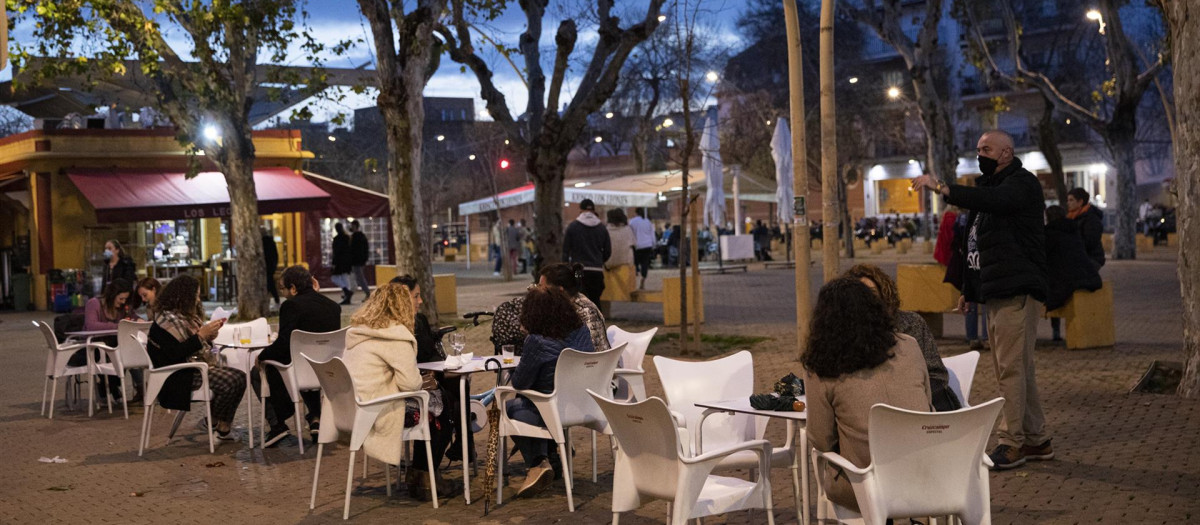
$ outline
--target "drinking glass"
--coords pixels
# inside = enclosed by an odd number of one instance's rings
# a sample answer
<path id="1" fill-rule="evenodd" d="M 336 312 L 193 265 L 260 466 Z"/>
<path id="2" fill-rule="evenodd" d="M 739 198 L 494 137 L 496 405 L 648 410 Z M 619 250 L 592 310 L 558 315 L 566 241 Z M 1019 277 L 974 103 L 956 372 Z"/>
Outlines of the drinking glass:
<path id="1" fill-rule="evenodd" d="M 461 333 L 451 333 L 448 337 L 455 356 L 460 356 L 465 346 L 465 336 Z"/>
<path id="2" fill-rule="evenodd" d="M 248 326 L 240 328 L 240 335 L 239 340 L 242 345 L 247 345 L 251 343 L 252 339 L 252 328 Z"/>
<path id="3" fill-rule="evenodd" d="M 509 364 L 513 363 L 514 359 L 515 349 L 514 345 L 502 345 L 501 351 L 502 359 L 502 364 Z"/>

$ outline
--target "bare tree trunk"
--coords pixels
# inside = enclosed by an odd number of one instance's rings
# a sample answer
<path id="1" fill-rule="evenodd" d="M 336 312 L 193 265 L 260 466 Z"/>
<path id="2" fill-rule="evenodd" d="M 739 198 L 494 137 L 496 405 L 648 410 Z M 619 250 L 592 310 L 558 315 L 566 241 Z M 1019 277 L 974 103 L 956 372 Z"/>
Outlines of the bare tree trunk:
<path id="1" fill-rule="evenodd" d="M 1054 119 L 1054 102 L 1043 96 L 1043 110 L 1034 128 L 1038 146 L 1051 170 L 1056 197 L 1060 204 L 1065 205 L 1067 193 L 1062 155 L 1058 145 L 1057 124 Z"/>
<path id="2" fill-rule="evenodd" d="M 808 191 L 807 158 L 804 102 L 802 49 L 799 37 L 799 23 L 796 3 L 791 0 L 783 0 L 788 46 L 789 88 L 790 115 L 792 124 L 793 182 L 794 194 L 798 204 L 805 204 Z M 793 218 L 793 247 L 795 262 L 796 322 L 797 337 L 796 360 L 801 358 L 806 348 L 811 310 L 811 284 L 808 276 L 811 255 L 810 248 L 810 235 L 806 213 L 803 206 L 796 206 Z"/>
<path id="3" fill-rule="evenodd" d="M 567 162 L 566 153 L 555 149 L 535 144 L 530 161 L 530 174 L 535 183 L 534 220 L 538 253 L 542 258 L 544 264 L 562 261 L 562 238 L 564 230 L 562 211 L 564 207 L 564 198 L 563 183 Z"/>
<path id="4" fill-rule="evenodd" d="M 837 189 L 838 181 L 836 119 L 833 46 L 834 42 L 834 0 L 822 0 L 820 19 L 820 35 L 819 42 L 820 62 L 819 71 L 821 124 L 822 220 L 823 274 L 825 283 L 833 279 L 839 274 L 839 248 L 836 237 L 841 216 Z M 834 234 L 831 240 L 830 231 Z"/>
<path id="5" fill-rule="evenodd" d="M 269 304 L 267 293 L 267 277 L 263 261 L 264 256 L 258 209 L 258 203 L 253 172 L 254 147 L 250 137 L 250 132 L 247 127 L 240 133 L 225 138 L 224 158 L 219 161 L 227 182 L 230 199 L 231 244 L 237 252 L 237 265 L 236 276 L 238 284 L 237 294 L 238 316 L 241 320 L 268 316 Z"/>
<path id="6" fill-rule="evenodd" d="M 1184 374 L 1178 389 L 1179 396 L 1190 398 L 1200 398 L 1200 24 L 1195 23 L 1200 16 L 1200 6 L 1193 2 L 1163 2 L 1163 10 L 1167 19 L 1174 49 L 1174 91 L 1177 109 L 1174 144 L 1176 174 L 1175 183 L 1176 198 L 1178 205 L 1176 216 L 1180 242 L 1178 269 L 1181 288 L 1184 329 L 1183 353 L 1186 360 Z"/>
<path id="7" fill-rule="evenodd" d="M 1116 118 L 1122 111 L 1118 109 L 1107 127 L 1105 142 L 1112 154 L 1117 178 L 1117 208 L 1113 255 L 1113 259 L 1136 259 L 1136 228 L 1137 214 L 1135 161 L 1136 123 L 1132 118 Z"/>
<path id="8" fill-rule="evenodd" d="M 838 200 L 841 213 L 841 226 L 844 231 L 841 235 L 840 239 L 846 252 L 846 257 L 851 259 L 855 258 L 855 249 L 853 241 L 853 222 L 848 207 L 848 190 L 845 175 L 838 176 Z M 835 231 L 833 235 L 837 236 L 839 232 Z M 850 168 L 849 164 L 846 169 Z"/>

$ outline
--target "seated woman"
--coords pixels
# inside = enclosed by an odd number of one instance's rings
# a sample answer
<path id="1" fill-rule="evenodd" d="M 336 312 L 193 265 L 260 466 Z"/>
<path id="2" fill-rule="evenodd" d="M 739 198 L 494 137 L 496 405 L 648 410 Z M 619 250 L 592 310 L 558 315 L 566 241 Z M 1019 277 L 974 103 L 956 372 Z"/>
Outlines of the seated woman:
<path id="1" fill-rule="evenodd" d="M 554 391 L 556 366 L 559 355 L 566 348 L 588 352 L 595 351 L 589 331 L 572 304 L 571 298 L 560 288 L 550 286 L 531 290 L 525 295 L 520 316 L 521 324 L 528 335 L 523 344 L 522 357 L 512 376 L 511 385 L 518 390 L 533 390 L 548 394 Z M 550 456 L 557 446 L 549 439 L 512 437 L 529 471 L 517 495 L 540 491 L 554 480 L 559 463 Z M 543 419 L 533 403 L 526 398 L 519 396 L 507 404 L 506 408 L 509 418 L 532 425 L 545 426 Z"/>
<path id="2" fill-rule="evenodd" d="M 423 381 L 436 381 L 438 388 L 431 395 L 431 404 L 437 396 L 442 407 L 441 414 L 432 420 L 430 426 L 430 445 L 438 487 L 439 497 L 449 497 L 455 485 L 443 481 L 437 468 L 442 462 L 452 439 L 457 433 L 459 428 L 458 386 L 457 379 L 447 380 L 442 372 L 422 372 Z M 437 362 L 445 361 L 446 356 L 438 344 L 438 338 L 427 317 L 418 310 L 423 303 L 420 286 L 414 277 L 406 274 L 395 277 L 389 283 L 404 286 L 410 291 L 414 314 L 413 331 L 416 342 L 418 363 Z M 410 494 L 422 501 L 428 501 L 432 498 L 428 474 L 428 466 L 425 461 L 425 441 L 416 441 L 413 445 L 413 455 L 415 459 L 406 476 Z M 469 449 L 473 450 L 473 440 Z"/>
<path id="3" fill-rule="evenodd" d="M 842 277 L 828 283 L 821 289 L 812 316 L 807 348 L 801 359 L 806 371 L 807 431 L 810 442 L 817 451 L 838 453 L 857 466 L 866 467 L 870 462 L 868 434 L 868 415 L 872 405 L 882 403 L 909 410 L 930 411 L 930 389 L 927 368 L 916 339 L 895 332 L 889 310 L 878 296 L 857 279 Z M 844 473 L 832 465 L 820 474 L 830 500 L 843 507 L 858 510 L 853 490 Z"/>
<path id="4" fill-rule="evenodd" d="M 611 348 L 608 341 L 604 317 L 597 306 L 582 293 L 583 266 L 579 264 L 554 263 L 542 266 L 538 273 L 537 288 L 553 287 L 563 290 L 571 299 L 577 313 L 588 329 L 591 338 L 594 351 L 605 351 Z M 502 345 L 514 345 L 518 355 L 527 335 L 519 319 L 525 297 L 518 297 L 497 306 L 493 320 L 492 341 L 498 350 Z"/>
<path id="5" fill-rule="evenodd" d="M 354 381 L 357 396 L 365 401 L 399 393 L 412 392 L 422 388 L 423 380 L 417 365 L 417 341 L 413 334 L 415 311 L 412 294 L 408 288 L 399 284 L 388 283 L 375 289 L 351 319 L 351 325 L 346 336 L 346 347 L 343 358 Z M 405 425 L 406 405 L 394 405 L 381 412 L 363 445 L 366 455 L 391 465 L 400 465 L 401 439 Z M 413 462 L 425 463 L 422 455 Z"/>
<path id="6" fill-rule="evenodd" d="M 874 291 L 882 300 L 894 320 L 897 332 L 908 335 L 918 342 L 928 369 L 933 406 L 937 412 L 953 411 L 962 408 L 958 398 L 949 386 L 949 373 L 942 360 L 934 337 L 925 320 L 918 313 L 900 310 L 899 294 L 894 280 L 880 268 L 866 264 L 859 264 L 849 269 L 843 276 L 859 280 Z"/>
<path id="7" fill-rule="evenodd" d="M 137 319 L 129 310 L 127 304 L 133 284 L 124 279 L 116 279 L 108 284 L 101 296 L 91 298 L 85 303 L 83 331 L 116 330 L 122 319 Z M 114 400 L 120 399 L 120 392 L 121 379 L 114 376 L 106 376 L 108 391 Z M 69 366 L 84 366 L 87 361 L 85 350 L 79 350 L 70 357 L 68 362 Z M 93 338 L 94 342 L 101 343 L 113 348 L 118 344 L 117 336 L 109 336 Z M 142 386 L 140 369 L 134 376 L 136 392 L 135 399 L 140 399 Z M 93 350 L 94 358 L 100 360 L 100 350 Z M 99 395 L 104 396 L 105 392 L 101 390 Z"/>
<path id="8" fill-rule="evenodd" d="M 200 282 L 192 276 L 184 274 L 173 278 L 156 298 L 155 314 L 148 335 L 147 353 L 156 368 L 192 361 L 205 362 L 208 366 L 208 383 L 212 394 L 211 409 L 213 424 L 218 439 L 232 441 L 239 439 L 231 430 L 231 424 L 246 387 L 245 374 L 238 370 L 218 365 L 216 356 L 211 349 L 211 344 L 225 320 L 203 323 L 204 312 L 200 297 Z M 196 370 L 189 369 L 174 373 L 167 378 L 158 397 L 159 404 L 167 409 L 189 411 L 191 407 L 192 392 L 202 387 L 202 378 Z"/>
<path id="9" fill-rule="evenodd" d="M 1104 285 L 1098 271 L 1098 263 L 1089 256 L 1082 236 L 1075 221 L 1068 219 L 1066 211 L 1061 206 L 1051 206 L 1046 208 L 1045 245 L 1049 292 L 1044 306 L 1047 311 L 1057 309 L 1069 302 L 1075 290 L 1096 291 Z M 1051 318 L 1052 340 L 1056 342 L 1061 341 L 1061 319 L 1057 317 Z"/>
<path id="10" fill-rule="evenodd" d="M 158 280 L 152 277 L 146 277 L 137 282 L 136 292 L 141 305 L 145 305 L 147 317 L 147 319 L 153 319 L 154 315 L 154 311 L 157 295 L 162 291 L 162 285 Z"/>

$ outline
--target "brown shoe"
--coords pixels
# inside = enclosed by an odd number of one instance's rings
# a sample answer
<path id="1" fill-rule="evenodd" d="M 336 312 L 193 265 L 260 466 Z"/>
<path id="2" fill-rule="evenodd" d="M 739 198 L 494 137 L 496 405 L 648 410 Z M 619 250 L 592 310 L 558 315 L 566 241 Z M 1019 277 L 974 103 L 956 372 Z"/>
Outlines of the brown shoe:
<path id="1" fill-rule="evenodd" d="M 406 483 L 408 487 L 409 496 L 421 502 L 428 502 L 432 500 L 432 492 L 430 486 L 428 472 L 409 468 L 407 472 L 407 476 Z"/>
<path id="2" fill-rule="evenodd" d="M 1027 445 L 1021 447 L 1021 452 L 1027 460 L 1040 461 L 1054 459 L 1054 452 L 1051 445 L 1051 439 L 1048 439 L 1040 445 L 1035 446 Z"/>
<path id="3" fill-rule="evenodd" d="M 1015 468 L 1024 465 L 1026 460 L 1020 449 L 1007 445 L 1002 445 L 997 446 L 989 455 L 989 459 L 993 462 L 992 470 L 1005 470 Z"/>
<path id="4" fill-rule="evenodd" d="M 516 497 L 534 495 L 546 489 L 554 481 L 554 473 L 548 461 L 543 459 L 538 465 L 529 469 L 524 482 L 517 492 Z"/>

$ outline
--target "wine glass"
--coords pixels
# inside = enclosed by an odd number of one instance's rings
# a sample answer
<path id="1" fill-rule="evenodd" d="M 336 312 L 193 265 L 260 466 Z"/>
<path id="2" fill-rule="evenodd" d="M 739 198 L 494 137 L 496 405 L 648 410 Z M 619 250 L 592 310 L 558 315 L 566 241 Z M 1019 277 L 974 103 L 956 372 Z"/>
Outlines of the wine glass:
<path id="1" fill-rule="evenodd" d="M 465 336 L 461 333 L 452 333 L 448 335 L 450 343 L 456 357 L 460 357 L 465 346 Z"/>

